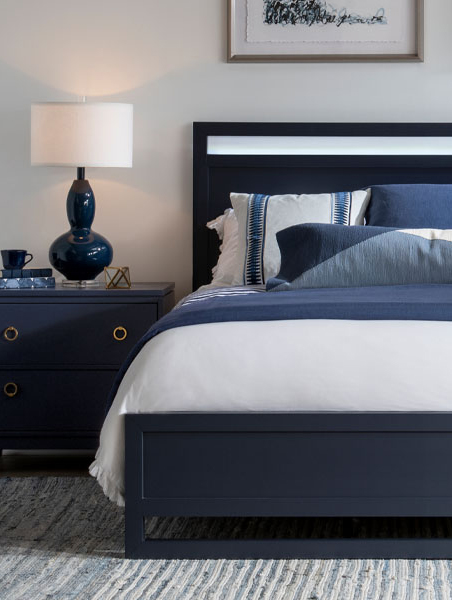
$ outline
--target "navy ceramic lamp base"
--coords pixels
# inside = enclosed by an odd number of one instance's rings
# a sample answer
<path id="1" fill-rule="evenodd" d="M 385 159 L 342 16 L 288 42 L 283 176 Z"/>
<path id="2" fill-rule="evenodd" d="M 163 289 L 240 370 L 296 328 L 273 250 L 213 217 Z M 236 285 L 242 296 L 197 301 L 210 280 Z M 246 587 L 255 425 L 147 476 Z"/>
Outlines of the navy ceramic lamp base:
<path id="1" fill-rule="evenodd" d="M 71 229 L 56 239 L 51 246 L 49 252 L 49 260 L 53 267 L 71 281 L 78 282 L 92 283 L 105 267 L 110 265 L 113 255 L 112 245 L 103 236 L 95 232 L 91 228 L 95 213 L 95 198 L 88 180 L 84 179 L 84 169 L 78 168 L 78 179 L 74 180 L 67 198 L 67 214 Z"/>

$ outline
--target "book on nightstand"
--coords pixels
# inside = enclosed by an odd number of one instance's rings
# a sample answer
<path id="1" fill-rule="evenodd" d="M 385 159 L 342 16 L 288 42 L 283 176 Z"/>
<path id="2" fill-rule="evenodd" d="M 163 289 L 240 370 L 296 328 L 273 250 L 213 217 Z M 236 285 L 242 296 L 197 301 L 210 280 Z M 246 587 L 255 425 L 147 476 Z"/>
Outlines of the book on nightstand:
<path id="1" fill-rule="evenodd" d="M 47 268 L 45 269 L 5 269 L 1 270 L 0 285 L 0 289 L 21 289 L 44 288 L 48 288 L 55 287 L 55 279 L 52 275 L 52 269 Z"/>
<path id="2" fill-rule="evenodd" d="M 35 268 L 29 269 L 3 269 L 1 272 L 1 278 L 19 278 L 52 277 L 53 273 L 51 268 L 45 268 L 41 269 Z"/>

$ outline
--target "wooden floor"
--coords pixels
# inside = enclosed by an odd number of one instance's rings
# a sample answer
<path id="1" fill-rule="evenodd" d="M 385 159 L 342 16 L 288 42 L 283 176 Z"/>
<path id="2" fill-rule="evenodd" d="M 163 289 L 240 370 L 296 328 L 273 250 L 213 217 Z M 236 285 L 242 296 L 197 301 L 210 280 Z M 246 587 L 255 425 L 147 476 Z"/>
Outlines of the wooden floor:
<path id="1" fill-rule="evenodd" d="M 43 476 L 72 476 L 76 477 L 85 476 L 89 476 L 88 468 L 94 457 L 94 451 L 37 451 L 39 450 L 31 451 L 4 450 L 0 458 L 0 477 L 20 477 Z"/>

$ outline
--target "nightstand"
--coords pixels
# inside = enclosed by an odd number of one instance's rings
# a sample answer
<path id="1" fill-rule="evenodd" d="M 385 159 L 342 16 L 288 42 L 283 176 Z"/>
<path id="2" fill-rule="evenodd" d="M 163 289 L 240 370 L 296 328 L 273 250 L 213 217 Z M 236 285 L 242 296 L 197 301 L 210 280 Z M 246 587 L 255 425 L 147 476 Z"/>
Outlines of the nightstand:
<path id="1" fill-rule="evenodd" d="M 30 290 L 0 290 L 0 449 L 97 448 L 99 434 L 105 415 L 107 398 L 116 373 L 129 352 L 150 326 L 174 306 L 174 283 L 144 283 L 133 285 L 132 289 L 72 288 L 59 286 L 55 288 Z"/>

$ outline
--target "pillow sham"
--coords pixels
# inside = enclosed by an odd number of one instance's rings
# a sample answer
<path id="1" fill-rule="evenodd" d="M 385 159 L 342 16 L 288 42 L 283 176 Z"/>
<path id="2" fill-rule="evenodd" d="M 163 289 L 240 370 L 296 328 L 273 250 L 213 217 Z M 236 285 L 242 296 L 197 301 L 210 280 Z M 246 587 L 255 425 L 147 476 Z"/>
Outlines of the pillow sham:
<path id="1" fill-rule="evenodd" d="M 334 223 L 345 225 L 363 225 L 365 212 L 370 198 L 370 189 L 350 192 L 296 195 L 292 194 L 271 196 L 260 194 L 231 193 L 230 197 L 238 224 L 238 239 L 237 260 L 232 285 L 244 285 L 262 284 L 278 273 L 280 266 L 280 253 L 276 238 L 277 232 L 292 225 L 311 222 Z"/>
<path id="2" fill-rule="evenodd" d="M 215 230 L 221 242 L 220 253 L 217 264 L 213 267 L 212 272 L 213 277 L 211 285 L 222 287 L 226 287 L 232 285 L 236 263 L 236 256 L 238 244 L 238 224 L 233 209 L 229 208 L 221 215 L 215 219 L 207 223 L 207 227 L 212 230 Z"/>
<path id="3" fill-rule="evenodd" d="M 393 185 L 382 185 L 372 186 L 372 199 L 368 207 L 366 215 L 366 225 L 377 226 L 403 228 L 430 228 L 445 229 L 452 228 L 452 185 L 430 184 L 395 184 Z"/>
<path id="4" fill-rule="evenodd" d="M 281 253 L 281 269 L 278 275 L 267 282 L 267 291 L 280 291 L 304 288 L 380 286 L 431 283 L 452 283 L 452 230 L 383 228 L 370 226 L 352 227 L 345 227 L 337 225 L 311 224 L 290 227 L 276 234 Z"/>

